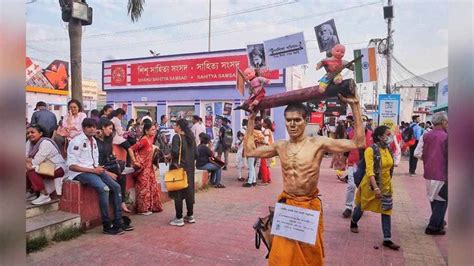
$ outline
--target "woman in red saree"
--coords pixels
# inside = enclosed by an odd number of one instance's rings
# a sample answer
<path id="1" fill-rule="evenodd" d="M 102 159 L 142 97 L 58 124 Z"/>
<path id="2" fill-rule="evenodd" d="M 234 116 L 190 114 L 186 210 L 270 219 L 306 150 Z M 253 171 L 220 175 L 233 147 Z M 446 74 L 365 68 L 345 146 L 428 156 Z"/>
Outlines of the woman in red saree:
<path id="1" fill-rule="evenodd" d="M 154 212 L 161 212 L 163 209 L 160 194 L 160 188 L 157 182 L 152 162 L 153 160 L 154 148 L 152 144 L 156 133 L 156 127 L 150 123 L 144 123 L 143 134 L 139 142 L 132 146 L 130 154 L 135 169 L 141 169 L 136 180 L 135 188 L 136 192 L 136 213 L 144 215 L 150 215 Z"/>

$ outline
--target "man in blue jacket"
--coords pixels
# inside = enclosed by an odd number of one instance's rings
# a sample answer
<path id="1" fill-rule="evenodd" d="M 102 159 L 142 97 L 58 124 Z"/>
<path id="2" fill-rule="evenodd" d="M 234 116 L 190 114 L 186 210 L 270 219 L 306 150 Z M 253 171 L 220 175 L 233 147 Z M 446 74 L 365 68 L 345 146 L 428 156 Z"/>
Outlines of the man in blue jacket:
<path id="1" fill-rule="evenodd" d="M 41 126 L 45 131 L 44 133 L 44 137 L 46 137 L 51 138 L 53 134 L 54 130 L 56 130 L 58 123 L 57 124 L 57 119 L 55 114 L 48 110 L 46 102 L 40 101 L 38 102 L 37 102 L 35 110 L 37 111 L 33 113 L 31 120 L 31 124 L 37 124 Z"/>

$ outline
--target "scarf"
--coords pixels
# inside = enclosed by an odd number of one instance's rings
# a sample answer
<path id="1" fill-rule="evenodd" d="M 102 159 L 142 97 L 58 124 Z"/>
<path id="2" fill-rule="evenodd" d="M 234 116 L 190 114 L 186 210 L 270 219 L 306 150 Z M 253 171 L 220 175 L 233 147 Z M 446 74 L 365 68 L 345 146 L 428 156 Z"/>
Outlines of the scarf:
<path id="1" fill-rule="evenodd" d="M 375 144 L 382 148 L 387 148 L 388 146 L 388 144 L 383 141 L 380 141 Z"/>
<path id="2" fill-rule="evenodd" d="M 33 145 L 30 141 L 30 149 L 28 155 L 29 158 L 34 158 L 34 157 L 37 153 L 39 150 L 40 144 L 45 140 L 50 141 L 56 149 L 60 155 L 60 150 L 56 143 L 51 139 L 49 138 L 43 137 L 39 140 L 38 140 L 36 144 Z"/>

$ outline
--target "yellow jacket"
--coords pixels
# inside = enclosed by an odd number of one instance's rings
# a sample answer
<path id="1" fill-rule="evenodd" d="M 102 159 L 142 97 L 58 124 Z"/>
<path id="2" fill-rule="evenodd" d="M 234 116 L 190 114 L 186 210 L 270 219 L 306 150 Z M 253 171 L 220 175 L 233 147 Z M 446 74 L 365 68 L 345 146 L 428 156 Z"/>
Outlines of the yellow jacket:
<path id="1" fill-rule="evenodd" d="M 375 176 L 374 169 L 374 152 L 371 146 L 365 150 L 364 154 L 366 165 L 366 172 L 356 193 L 355 203 L 360 206 L 363 211 L 367 210 L 378 213 L 382 213 L 390 216 L 393 210 L 383 211 L 381 207 L 381 200 L 376 198 L 374 192 L 371 187 L 370 180 L 370 176 Z M 386 148 L 379 147 L 380 151 L 381 159 L 381 178 L 379 186 L 383 195 L 392 195 L 393 193 L 390 171 L 393 165 L 393 160 L 389 150 Z"/>

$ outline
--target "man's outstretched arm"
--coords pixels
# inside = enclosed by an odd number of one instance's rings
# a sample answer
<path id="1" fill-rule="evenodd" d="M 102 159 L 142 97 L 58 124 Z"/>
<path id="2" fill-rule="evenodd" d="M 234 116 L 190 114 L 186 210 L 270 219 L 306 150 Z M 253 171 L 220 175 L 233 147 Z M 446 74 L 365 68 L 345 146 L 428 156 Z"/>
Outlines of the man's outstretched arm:
<path id="1" fill-rule="evenodd" d="M 266 158 L 277 156 L 276 148 L 275 143 L 271 145 L 267 146 L 262 146 L 257 148 L 255 144 L 254 133 L 254 128 L 256 113 L 251 113 L 248 119 L 247 129 L 244 140 L 244 150 L 245 156 L 249 157 Z"/>
<path id="2" fill-rule="evenodd" d="M 356 96 L 349 98 L 339 95 L 340 99 L 350 105 L 352 110 L 355 124 L 354 125 L 354 137 L 352 140 L 344 139 L 335 139 L 329 138 L 325 141 L 324 145 L 324 149 L 330 152 L 334 153 L 338 153 L 350 151 L 356 149 L 360 149 L 365 148 L 365 136 L 362 121 L 360 108 L 359 101 Z"/>

